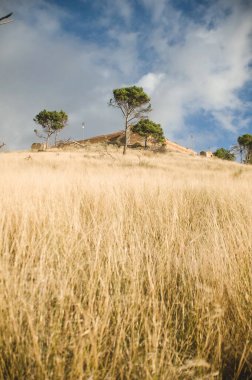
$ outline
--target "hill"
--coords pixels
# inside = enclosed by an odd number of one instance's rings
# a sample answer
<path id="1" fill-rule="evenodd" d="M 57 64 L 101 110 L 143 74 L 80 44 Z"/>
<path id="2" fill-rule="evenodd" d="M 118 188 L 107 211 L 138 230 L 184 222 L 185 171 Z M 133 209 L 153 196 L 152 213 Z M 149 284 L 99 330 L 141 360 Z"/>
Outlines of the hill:
<path id="1" fill-rule="evenodd" d="M 252 374 L 252 338 L 251 321 L 252 299 L 251 285 L 252 211 L 252 168 L 248 166 L 171 152 L 160 154 L 149 151 L 130 150 L 125 157 L 116 149 L 112 151 L 83 149 L 79 151 L 1 153 L 0 170 L 1 217 L 0 222 L 0 379 L 96 379 L 140 379 L 250 379 Z"/>
<path id="2" fill-rule="evenodd" d="M 122 146 L 125 140 L 124 131 L 120 131 L 112 133 L 103 135 L 96 136 L 86 139 L 77 141 L 82 144 L 106 144 L 111 145 Z M 196 155 L 197 153 L 190 149 L 184 147 L 178 144 L 167 139 L 166 139 L 161 149 L 171 152 L 177 152 L 192 155 Z M 137 133 L 131 133 L 129 147 L 135 148 L 139 148 L 144 147 L 144 138 Z M 151 149 L 160 149 L 160 143 L 158 143 L 152 138 L 148 138 L 148 144 Z"/>

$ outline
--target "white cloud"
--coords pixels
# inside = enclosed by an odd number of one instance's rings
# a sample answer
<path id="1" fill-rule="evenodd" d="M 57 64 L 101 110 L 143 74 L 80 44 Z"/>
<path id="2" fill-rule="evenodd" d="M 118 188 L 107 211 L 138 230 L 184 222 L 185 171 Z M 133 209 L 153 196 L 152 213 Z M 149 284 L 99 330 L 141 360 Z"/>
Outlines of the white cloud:
<path id="1" fill-rule="evenodd" d="M 236 93 L 250 80 L 249 64 L 252 60 L 252 7 L 244 7 L 245 1 L 235 1 L 221 0 L 205 9 L 201 23 L 189 18 L 179 10 L 172 7 L 171 2 L 166 0 L 139 0 L 149 13 L 148 24 L 136 29 L 134 23 L 142 21 L 134 18 L 133 2 L 122 0 L 114 2 L 106 0 L 107 5 L 102 22 L 110 42 L 102 44 L 94 40 L 90 42 L 65 30 L 64 23 L 72 23 L 71 15 L 54 3 L 43 0 L 11 0 L 11 10 L 9 1 L 3 0 L 0 6 L 0 14 L 14 10 L 15 22 L 0 28 L 1 44 L 0 68 L 1 88 L 0 106 L 1 114 L 0 141 L 5 140 L 9 148 L 28 147 L 35 138 L 33 118 L 43 108 L 64 110 L 70 115 L 69 128 L 65 132 L 65 137 L 82 138 L 81 122 L 86 121 L 86 132 L 89 136 L 121 129 L 123 124 L 119 113 L 108 107 L 107 103 L 111 96 L 113 88 L 136 83 L 144 88 L 151 97 L 153 112 L 150 118 L 162 124 L 171 139 L 179 131 L 186 130 L 186 118 L 201 109 L 211 115 L 223 128 L 232 132 L 247 126 L 248 121 L 243 118 L 235 117 L 236 112 L 242 113 L 246 108 Z M 153 52 L 148 71 L 142 72 L 146 58 L 141 52 L 146 48 Z M 113 22 L 118 14 L 120 22 Z"/>
<path id="2" fill-rule="evenodd" d="M 151 97 L 153 93 L 157 88 L 162 80 L 165 76 L 165 74 L 161 73 L 153 74 L 155 73 L 148 73 L 141 78 L 137 84 L 138 86 L 143 87 L 144 87 L 145 90 Z"/>
<path id="3" fill-rule="evenodd" d="M 151 38 L 151 43 L 161 61 L 159 68 L 162 73 L 162 80 L 154 89 L 152 93 L 152 102 L 155 106 L 152 117 L 160 121 L 167 131 L 171 133 L 185 127 L 185 117 L 202 109 L 210 113 L 222 127 L 233 132 L 244 125 L 244 120 L 237 121 L 233 116 L 236 111 L 242 112 L 244 107 L 236 92 L 243 87 L 250 78 L 251 72 L 248 67 L 252 59 L 252 25 L 251 20 L 252 14 L 251 9 L 245 9 L 236 2 L 230 14 L 222 18 L 222 22 L 218 22 L 214 29 L 209 29 L 208 25 L 195 23 L 190 19 L 183 19 L 184 36 L 180 35 L 181 39 L 178 43 L 170 44 L 169 41 L 176 37 L 176 32 L 165 35 L 165 25 L 161 25 L 155 32 Z M 145 78 L 151 78 L 152 84 L 159 81 L 160 73 L 152 73 L 143 76 L 138 83 L 143 83 L 143 87 L 148 91 L 149 81 Z M 178 18 L 177 10 L 173 10 L 166 22 L 168 26 L 170 24 L 172 30 L 173 20 Z M 213 10 L 209 8 L 209 18 Z"/>
<path id="4" fill-rule="evenodd" d="M 84 120 L 86 125 L 85 133 L 90 136 L 121 128 L 121 121 L 120 114 L 109 108 L 107 104 L 112 94 L 113 88 L 120 85 L 120 74 L 125 71 L 130 74 L 130 69 L 127 63 L 128 55 L 134 58 L 134 47 L 132 47 L 132 36 L 121 36 L 123 48 L 114 51 L 112 47 L 102 47 L 95 44 L 85 42 L 64 32 L 61 23 L 67 15 L 59 8 L 54 5 L 50 6 L 42 0 L 37 2 L 24 3 L 20 7 L 17 0 L 13 7 L 15 14 L 15 22 L 0 30 L 3 49 L 0 58 L 1 95 L 0 99 L 1 119 L 0 140 L 5 141 L 9 149 L 28 147 L 36 138 L 33 132 L 35 126 L 33 119 L 38 112 L 43 109 L 56 110 L 62 109 L 69 114 L 69 127 L 65 129 L 64 137 L 81 138 L 82 134 L 81 124 Z M 30 18 L 26 19 L 28 13 Z"/>

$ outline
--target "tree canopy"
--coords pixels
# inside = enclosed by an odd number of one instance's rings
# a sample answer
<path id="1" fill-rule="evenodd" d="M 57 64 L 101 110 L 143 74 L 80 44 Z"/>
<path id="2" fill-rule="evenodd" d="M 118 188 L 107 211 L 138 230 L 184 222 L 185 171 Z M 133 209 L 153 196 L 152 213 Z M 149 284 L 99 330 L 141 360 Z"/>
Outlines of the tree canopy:
<path id="1" fill-rule="evenodd" d="M 252 135 L 250 134 L 245 134 L 243 135 L 238 137 L 237 141 L 240 149 L 241 159 L 242 161 L 243 159 L 243 155 L 245 155 L 244 160 L 245 163 L 252 163 Z"/>
<path id="2" fill-rule="evenodd" d="M 221 159 L 225 160 L 234 161 L 235 159 L 235 154 L 231 152 L 231 151 L 224 148 L 220 148 L 218 149 L 213 153 L 214 155 L 215 156 Z"/>
<path id="3" fill-rule="evenodd" d="M 123 153 L 125 154 L 126 152 L 130 137 L 131 124 L 132 125 L 140 119 L 146 118 L 146 114 L 150 112 L 151 110 L 150 98 L 144 91 L 142 87 L 133 86 L 131 87 L 126 87 L 113 90 L 113 97 L 114 98 L 110 99 L 109 105 L 120 109 L 122 113 L 125 120 L 125 128 L 124 126 L 125 134 L 125 140 Z"/>
<path id="4" fill-rule="evenodd" d="M 34 131 L 38 137 L 43 138 L 45 139 L 46 143 L 46 148 L 48 145 L 48 141 L 51 135 L 55 134 L 55 144 L 56 146 L 57 138 L 57 134 L 66 126 L 68 119 L 68 115 L 63 111 L 48 111 L 44 109 L 44 110 L 37 114 L 33 120 L 39 125 L 42 127 L 42 134 L 35 129 Z"/>
<path id="5" fill-rule="evenodd" d="M 142 87 L 133 86 L 131 87 L 127 87 L 113 90 L 114 99 L 117 105 L 130 112 L 132 108 L 133 109 L 135 110 L 136 108 L 141 107 L 150 101 L 150 99 L 148 95 L 144 92 Z"/>
<path id="6" fill-rule="evenodd" d="M 160 124 L 158 124 L 148 119 L 143 119 L 133 126 L 131 130 L 136 133 L 137 133 L 145 138 L 145 148 L 147 148 L 147 143 L 148 137 L 152 137 L 156 139 L 156 140 L 160 142 L 164 141 L 164 135 L 163 130 Z"/>

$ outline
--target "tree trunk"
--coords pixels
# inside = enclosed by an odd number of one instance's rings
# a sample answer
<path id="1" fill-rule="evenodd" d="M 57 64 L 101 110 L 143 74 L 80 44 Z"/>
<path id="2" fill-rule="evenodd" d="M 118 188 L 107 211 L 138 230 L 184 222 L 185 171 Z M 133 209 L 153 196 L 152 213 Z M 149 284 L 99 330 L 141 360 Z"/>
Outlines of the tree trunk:
<path id="1" fill-rule="evenodd" d="M 128 141 L 128 135 L 129 133 L 128 122 L 126 118 L 125 125 L 125 139 L 123 151 L 123 155 L 125 155 L 127 151 Z"/>
<path id="2" fill-rule="evenodd" d="M 244 150 L 240 149 L 240 162 L 243 163 L 243 151 Z"/>
<path id="3" fill-rule="evenodd" d="M 128 138 L 127 134 L 127 130 L 125 128 L 125 139 L 123 151 L 123 155 L 125 155 L 127 151 L 127 147 L 128 141 L 127 143 Z"/>
<path id="4" fill-rule="evenodd" d="M 147 149 L 147 138 L 149 137 L 145 136 L 145 149 Z"/>
<path id="5" fill-rule="evenodd" d="M 248 156 L 247 161 L 248 163 L 252 163 L 252 145 L 250 145 L 252 144 L 248 145 Z"/>
<path id="6" fill-rule="evenodd" d="M 55 135 L 55 148 L 57 144 L 57 138 L 58 132 L 56 130 Z"/>
<path id="7" fill-rule="evenodd" d="M 45 142 L 46 140 L 46 150 L 48 147 L 48 143 L 49 135 L 47 135 Z"/>

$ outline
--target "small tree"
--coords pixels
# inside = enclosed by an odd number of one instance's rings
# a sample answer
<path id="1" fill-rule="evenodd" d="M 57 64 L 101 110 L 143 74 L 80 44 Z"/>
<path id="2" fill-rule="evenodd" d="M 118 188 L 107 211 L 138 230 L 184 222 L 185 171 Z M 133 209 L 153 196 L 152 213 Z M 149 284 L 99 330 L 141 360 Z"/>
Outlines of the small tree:
<path id="1" fill-rule="evenodd" d="M 120 109 L 122 113 L 125 120 L 125 128 L 124 126 L 125 134 L 125 138 L 123 154 L 126 154 L 127 147 L 129 142 L 130 136 L 131 125 L 138 120 L 145 118 L 147 113 L 151 111 L 150 99 L 141 87 L 132 86 L 113 90 L 114 97 L 110 100 L 109 105 Z"/>
<path id="2" fill-rule="evenodd" d="M 213 153 L 214 155 L 215 156 L 221 159 L 225 160 L 234 161 L 235 159 L 235 154 L 231 152 L 231 151 L 224 148 L 220 148 L 218 149 Z"/>
<path id="3" fill-rule="evenodd" d="M 1 143 L 0 144 L 0 149 L 7 144 L 3 143 L 5 142 Z"/>
<path id="4" fill-rule="evenodd" d="M 242 163 L 243 161 L 243 157 L 245 154 L 244 161 L 246 163 L 252 163 L 252 135 L 250 134 L 245 134 L 243 135 L 238 137 L 237 141 L 240 149 L 241 161 Z"/>
<path id="5" fill-rule="evenodd" d="M 136 124 L 131 128 L 132 132 L 137 133 L 145 138 L 145 150 L 147 147 L 147 141 L 149 137 L 153 137 L 154 138 L 158 141 L 160 142 L 164 141 L 164 135 L 163 130 L 160 124 L 155 123 L 152 121 L 148 119 L 142 119 Z"/>
<path id="6" fill-rule="evenodd" d="M 58 112 L 56 111 L 50 111 L 44 110 L 37 114 L 36 116 L 33 120 L 38 124 L 42 126 L 42 134 L 35 129 L 34 131 L 39 138 L 41 138 L 45 139 L 46 143 L 46 149 L 48 146 L 48 142 L 50 137 L 54 134 L 55 134 L 55 146 L 57 142 L 57 136 L 60 131 L 66 126 L 68 119 L 68 118 L 67 114 L 63 111 L 62 110 Z"/>

